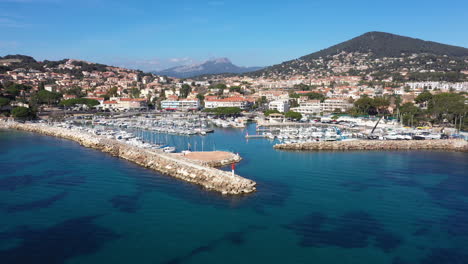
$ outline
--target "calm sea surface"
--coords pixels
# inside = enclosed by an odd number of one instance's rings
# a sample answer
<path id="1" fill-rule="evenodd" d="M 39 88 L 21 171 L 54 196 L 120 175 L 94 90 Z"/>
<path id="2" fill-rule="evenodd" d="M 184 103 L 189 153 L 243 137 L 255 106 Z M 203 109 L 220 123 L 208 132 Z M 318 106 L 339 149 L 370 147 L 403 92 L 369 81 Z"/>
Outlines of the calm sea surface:
<path id="1" fill-rule="evenodd" d="M 394 264 L 411 263 L 468 263 L 468 154 L 461 153 L 420 151 L 406 152 L 290 152 L 272 150 L 272 143 L 266 140 L 244 140 L 245 130 L 220 129 L 206 137 L 158 136 L 158 141 L 165 141 L 184 150 L 189 143 L 198 150 L 226 150 L 240 153 L 245 158 L 237 167 L 237 173 L 258 182 L 258 192 L 249 196 L 232 198 L 205 191 L 196 186 L 141 168 L 129 162 L 83 147 L 71 141 L 22 132 L 0 131 L 0 263 L 153 263 L 390 263 Z M 247 129 L 254 134 L 254 125 Z"/>

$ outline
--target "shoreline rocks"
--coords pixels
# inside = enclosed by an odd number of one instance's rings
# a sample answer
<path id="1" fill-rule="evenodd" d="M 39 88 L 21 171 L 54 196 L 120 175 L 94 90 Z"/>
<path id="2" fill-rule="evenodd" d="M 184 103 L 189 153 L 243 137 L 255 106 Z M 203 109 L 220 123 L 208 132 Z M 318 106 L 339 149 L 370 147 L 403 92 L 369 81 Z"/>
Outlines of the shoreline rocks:
<path id="1" fill-rule="evenodd" d="M 441 139 L 439 140 L 402 140 L 398 141 L 382 140 L 362 140 L 340 141 L 330 141 L 312 142 L 302 143 L 278 144 L 274 146 L 275 149 L 284 150 L 315 151 L 351 151 L 360 150 L 373 151 L 396 150 L 440 150 L 451 151 L 468 152 L 468 142 L 462 139 Z"/>
<path id="2" fill-rule="evenodd" d="M 27 123 L 23 124 L 12 122 L 0 122 L 0 128 L 12 129 L 37 133 L 72 140 L 85 147 L 96 149 L 114 156 L 122 158 L 142 166 L 176 178 L 199 185 L 209 190 L 216 191 L 225 195 L 239 195 L 251 193 L 256 191 L 256 182 L 231 173 L 210 167 L 206 164 L 191 161 L 187 159 L 159 151 L 139 148 L 123 143 L 113 139 L 109 139 L 98 136 L 82 131 L 75 131 L 68 129 L 38 124 Z"/>

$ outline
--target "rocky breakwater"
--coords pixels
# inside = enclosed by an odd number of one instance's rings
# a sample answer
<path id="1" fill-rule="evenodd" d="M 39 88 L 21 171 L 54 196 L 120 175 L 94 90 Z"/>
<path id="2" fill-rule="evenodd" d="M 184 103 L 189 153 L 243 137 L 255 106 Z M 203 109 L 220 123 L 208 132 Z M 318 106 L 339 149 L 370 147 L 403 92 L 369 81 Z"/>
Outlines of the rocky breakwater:
<path id="1" fill-rule="evenodd" d="M 119 141 L 98 136 L 82 131 L 78 131 L 64 128 L 47 126 L 46 125 L 29 123 L 23 124 L 12 122 L 0 122 L 0 127 L 31 132 L 73 140 L 86 147 L 93 148 L 130 161 L 142 166 L 185 181 L 199 185 L 207 189 L 228 195 L 237 195 L 249 193 L 256 191 L 256 182 L 231 173 L 206 166 L 204 166 L 199 163 L 155 150 L 143 149 L 132 146 Z"/>
<path id="2" fill-rule="evenodd" d="M 468 152 L 468 142 L 461 139 L 450 139 L 448 140 L 444 139 L 442 140 L 409 140 L 405 141 L 373 140 L 363 140 L 341 141 L 334 141 L 312 142 L 303 143 L 281 144 L 274 145 L 274 149 L 287 150 L 315 151 L 326 150 L 346 151 L 353 150 L 371 150 L 375 151 L 382 150 L 439 150 Z"/>

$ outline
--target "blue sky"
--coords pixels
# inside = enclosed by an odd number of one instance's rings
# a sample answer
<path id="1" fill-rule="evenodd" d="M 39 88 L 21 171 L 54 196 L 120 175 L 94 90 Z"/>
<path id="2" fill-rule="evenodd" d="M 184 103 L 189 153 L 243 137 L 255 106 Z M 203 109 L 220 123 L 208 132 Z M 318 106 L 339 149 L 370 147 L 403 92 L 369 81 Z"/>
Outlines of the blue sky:
<path id="1" fill-rule="evenodd" d="M 364 1 L 313 0 L 267 1 L 222 0 L 162 1 L 138 0 L 129 1 L 111 0 L 0 0 L 0 56 L 8 54 L 24 54 L 34 56 L 37 60 L 72 58 L 148 70 L 165 68 L 176 65 L 198 62 L 217 57 L 228 57 L 236 64 L 244 66 L 267 66 L 308 54 L 349 39 L 369 31 L 382 31 L 455 45 L 468 47 L 468 0 L 443 1 L 422 0 Z"/>

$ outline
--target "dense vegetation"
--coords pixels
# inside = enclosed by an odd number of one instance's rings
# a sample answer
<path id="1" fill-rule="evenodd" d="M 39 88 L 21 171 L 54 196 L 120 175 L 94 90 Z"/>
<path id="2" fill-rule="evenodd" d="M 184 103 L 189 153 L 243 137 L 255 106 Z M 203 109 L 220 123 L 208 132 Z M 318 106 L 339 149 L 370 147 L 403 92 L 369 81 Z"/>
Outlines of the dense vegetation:
<path id="1" fill-rule="evenodd" d="M 220 107 L 211 109 L 206 109 L 203 111 L 207 112 L 220 116 L 238 116 L 242 111 L 240 108 L 236 107 Z"/>
<path id="2" fill-rule="evenodd" d="M 266 110 L 263 112 L 265 116 L 268 116 L 272 114 L 280 114 L 280 113 L 279 111 L 275 109 L 276 110 Z"/>
<path id="3" fill-rule="evenodd" d="M 304 94 L 299 94 L 292 92 L 289 94 L 290 98 L 298 98 L 302 96 L 307 96 L 309 100 L 319 100 L 323 102 L 326 98 L 326 96 L 320 93 L 314 92 L 312 92 Z"/>
<path id="4" fill-rule="evenodd" d="M 34 114 L 29 108 L 25 107 L 15 107 L 11 112 L 12 116 L 16 119 L 21 120 L 25 120 L 30 119 L 34 117 Z"/>
<path id="5" fill-rule="evenodd" d="M 301 114 L 297 112 L 291 111 L 289 111 L 285 113 L 285 117 L 292 120 L 297 120 L 295 121 L 302 119 L 302 114 Z"/>
<path id="6" fill-rule="evenodd" d="M 60 105 L 64 106 L 69 107 L 80 105 L 85 105 L 89 107 L 91 107 L 99 105 L 99 103 L 97 100 L 84 98 L 73 98 L 75 99 L 62 100 L 60 103 Z"/>
<path id="7" fill-rule="evenodd" d="M 415 101 L 419 106 L 412 103 L 406 103 L 400 106 L 396 101 L 396 108 L 393 115 L 400 119 L 404 125 L 414 126 L 431 124 L 446 125 L 452 124 L 458 128 L 466 129 L 468 126 L 468 121 L 466 117 L 468 113 L 468 105 L 465 104 L 465 98 L 463 94 L 449 93 L 432 94 L 426 91 L 416 97 Z M 348 113 L 355 115 L 382 115 L 391 116 L 387 110 L 392 98 L 379 97 L 373 98 L 364 96 L 354 102 L 354 107 Z"/>

